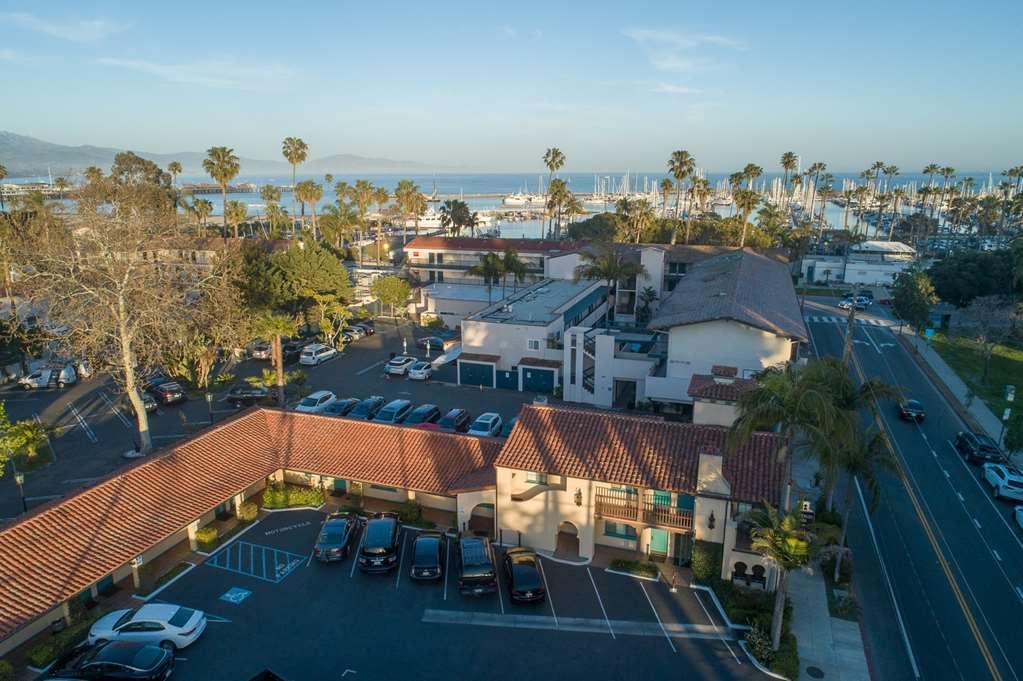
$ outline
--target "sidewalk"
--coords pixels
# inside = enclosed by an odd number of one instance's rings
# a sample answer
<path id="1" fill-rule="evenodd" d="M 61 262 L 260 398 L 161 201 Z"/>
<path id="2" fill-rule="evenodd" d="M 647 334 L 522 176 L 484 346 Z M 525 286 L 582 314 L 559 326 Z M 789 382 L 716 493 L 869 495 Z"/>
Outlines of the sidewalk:
<path id="1" fill-rule="evenodd" d="M 800 571 L 792 572 L 789 581 L 789 599 L 793 607 L 792 630 L 797 639 L 801 671 L 800 679 L 822 679 L 847 681 L 867 681 L 871 679 L 858 623 L 831 617 L 828 610 L 825 580 L 816 568 L 811 566 Z"/>

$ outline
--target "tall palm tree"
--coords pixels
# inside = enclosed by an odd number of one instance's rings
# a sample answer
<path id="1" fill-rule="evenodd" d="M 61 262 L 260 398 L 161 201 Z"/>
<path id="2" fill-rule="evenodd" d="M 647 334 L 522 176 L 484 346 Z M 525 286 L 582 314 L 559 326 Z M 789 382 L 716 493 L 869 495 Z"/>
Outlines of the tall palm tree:
<path id="1" fill-rule="evenodd" d="M 659 184 L 659 187 L 661 195 L 661 200 L 662 212 L 666 217 L 667 210 L 668 196 L 674 188 L 674 184 L 670 178 L 663 178 Z"/>
<path id="2" fill-rule="evenodd" d="M 742 224 L 742 230 L 740 239 L 739 248 L 744 248 L 748 230 L 748 220 L 749 216 L 760 202 L 760 198 L 759 194 L 751 189 L 739 189 L 734 196 L 734 200 L 736 208 L 739 213 Z"/>
<path id="3" fill-rule="evenodd" d="M 555 173 L 564 165 L 566 158 L 563 152 L 558 147 L 551 147 L 546 150 L 543 156 L 543 161 L 549 172 L 548 183 L 548 193 L 550 193 L 550 187 L 553 181 Z M 550 217 L 551 221 L 553 221 L 553 216 Z"/>
<path id="4" fill-rule="evenodd" d="M 403 236 L 405 232 L 405 227 L 413 212 L 412 210 L 413 196 L 419 191 L 419 187 L 411 180 L 400 180 L 397 185 L 394 192 L 395 201 L 401 217 Z"/>
<path id="5" fill-rule="evenodd" d="M 950 180 L 954 179 L 956 172 L 955 168 L 948 166 L 943 166 L 940 171 L 943 181 L 940 196 L 940 201 L 943 206 L 946 205 L 947 199 L 946 194 L 948 190 Z M 931 217 L 934 217 L 933 212 Z M 946 226 L 947 224 L 947 217 L 946 219 Z"/>
<path id="6" fill-rule="evenodd" d="M 181 174 L 183 170 L 181 163 L 177 161 L 171 161 L 167 167 L 167 171 L 171 176 L 171 186 L 175 215 L 175 227 L 177 224 L 177 214 L 180 198 L 180 194 L 176 184 L 176 177 Z M 93 182 L 90 180 L 87 175 L 87 181 Z"/>
<path id="7" fill-rule="evenodd" d="M 581 263 L 575 268 L 573 280 L 577 282 L 583 279 L 594 280 L 604 280 L 607 284 L 607 302 L 606 325 L 610 329 L 613 319 L 617 282 L 626 281 L 646 274 L 646 268 L 639 262 L 628 259 L 623 255 L 619 254 L 613 242 L 609 240 L 603 244 L 598 244 L 595 251 L 582 251 L 580 255 Z"/>
<path id="8" fill-rule="evenodd" d="M 335 249 L 339 249 L 343 240 L 350 239 L 353 233 L 354 227 L 357 223 L 357 215 L 352 207 L 344 202 L 328 205 L 324 210 L 324 215 L 320 217 L 319 222 L 320 231 L 324 240 L 329 242 Z"/>
<path id="9" fill-rule="evenodd" d="M 273 210 L 275 208 L 279 209 L 279 205 L 281 200 L 281 191 L 279 187 L 269 184 L 265 184 L 260 189 L 260 197 L 265 207 L 264 214 L 269 224 L 269 232 L 274 233 L 277 226 L 271 218 L 271 213 L 273 213 L 275 218 L 279 215 L 277 211 Z"/>
<path id="10" fill-rule="evenodd" d="M 0 185 L 2 185 L 4 179 L 8 176 L 8 172 L 6 168 L 3 164 L 0 164 Z M 0 211 L 5 211 L 6 209 L 4 199 L 4 195 L 1 186 L 0 189 Z"/>
<path id="11" fill-rule="evenodd" d="M 746 182 L 747 180 L 747 189 L 752 190 L 753 188 L 753 184 L 763 173 L 763 168 L 753 163 L 748 163 L 741 172 Z"/>
<path id="12" fill-rule="evenodd" d="M 787 193 L 789 175 L 797 170 L 798 166 L 798 157 L 793 151 L 788 151 L 783 153 L 780 159 L 780 164 L 783 170 L 784 175 L 782 188 L 786 193 L 786 206 L 790 197 Z"/>
<path id="13" fill-rule="evenodd" d="M 304 206 L 309 204 L 312 217 L 313 238 L 318 239 L 317 204 L 321 200 L 323 192 L 322 186 L 317 182 L 313 180 L 303 180 L 294 186 L 294 194 L 296 199 Z"/>
<path id="14" fill-rule="evenodd" d="M 285 381 L 282 351 L 282 338 L 295 335 L 298 329 L 298 325 L 295 319 L 287 316 L 266 311 L 260 314 L 253 320 L 253 331 L 256 337 L 270 339 L 272 343 L 273 362 L 276 370 L 278 392 L 277 397 L 279 406 L 283 408 L 285 404 Z"/>
<path id="15" fill-rule="evenodd" d="M 239 237 L 239 225 L 246 220 L 248 213 L 247 205 L 239 201 L 232 200 L 228 202 L 225 208 L 225 214 L 228 224 L 232 226 L 235 238 Z"/>
<path id="16" fill-rule="evenodd" d="M 226 210 L 227 200 L 226 196 L 229 183 L 237 176 L 240 170 L 239 158 L 234 153 L 234 149 L 222 146 L 215 146 L 207 150 L 207 157 L 202 164 L 204 169 L 221 188 L 223 213 L 223 228 L 226 235 L 227 221 Z"/>
<path id="17" fill-rule="evenodd" d="M 691 175 L 695 170 L 695 159 L 687 150 L 675 150 L 671 155 L 668 161 L 668 169 L 674 178 L 676 183 L 676 195 L 675 218 L 680 219 L 681 194 L 684 180 Z"/>
<path id="18" fill-rule="evenodd" d="M 528 271 L 527 265 L 519 256 L 518 252 L 512 247 L 508 246 L 505 250 L 501 260 L 502 270 L 502 298 L 506 287 L 507 276 L 512 274 L 513 280 L 513 293 L 515 290 L 516 284 L 524 281 Z"/>
<path id="19" fill-rule="evenodd" d="M 892 180 L 900 173 L 900 169 L 895 165 L 884 165 L 883 172 L 887 178 L 885 185 L 886 190 L 890 189 Z"/>
<path id="20" fill-rule="evenodd" d="M 419 220 L 428 211 L 428 202 L 425 194 L 417 189 L 416 193 L 411 196 L 409 206 L 414 222 L 414 230 L 417 237 L 419 234 Z"/>
<path id="21" fill-rule="evenodd" d="M 488 307 L 492 302 L 492 286 L 502 275 L 504 271 L 502 257 L 491 251 L 480 256 L 478 264 L 471 267 L 466 272 L 471 276 L 477 276 L 482 278 L 484 283 L 487 287 L 488 295 Z"/>
<path id="22" fill-rule="evenodd" d="M 301 138 L 288 136 L 282 142 L 282 154 L 292 167 L 292 193 L 296 184 L 296 178 L 297 166 L 306 161 L 308 157 L 308 146 Z M 304 204 L 302 204 L 302 220 L 304 224 Z M 293 193 L 292 198 L 297 199 Z"/>
<path id="23" fill-rule="evenodd" d="M 470 227 L 473 221 L 473 217 L 464 201 L 456 200 L 445 200 L 440 208 L 441 222 L 442 227 L 454 236 L 459 236 L 463 228 Z"/>
<path id="24" fill-rule="evenodd" d="M 895 187 L 890 193 L 892 204 L 892 217 L 889 228 L 888 241 L 892 241 L 895 226 L 898 218 L 901 203 L 905 196 L 905 189 L 901 187 Z"/>
<path id="25" fill-rule="evenodd" d="M 377 206 L 378 210 L 377 231 L 376 241 L 377 249 L 377 262 L 381 261 L 380 252 L 384 220 L 383 209 L 389 200 L 390 196 L 386 188 L 377 186 L 374 192 L 373 201 Z"/>
<path id="26" fill-rule="evenodd" d="M 213 206 L 211 202 L 206 199 L 200 198 L 195 198 L 189 207 L 189 211 L 196 219 L 200 228 L 201 234 L 205 235 L 206 220 L 211 214 L 213 210 Z"/>
<path id="27" fill-rule="evenodd" d="M 822 162 L 814 162 L 806 171 L 808 180 L 812 174 L 814 180 L 807 185 L 807 191 L 809 195 L 806 201 L 811 218 L 814 212 L 814 207 L 817 196 L 818 181 L 820 174 L 826 171 L 827 167 L 826 163 Z"/>
<path id="28" fill-rule="evenodd" d="M 772 647 L 776 652 L 779 648 L 781 643 L 783 616 L 787 593 L 789 573 L 808 564 L 818 549 L 814 535 L 804 527 L 798 509 L 794 508 L 783 514 L 765 503 L 764 508 L 753 509 L 747 516 L 752 525 L 751 536 L 752 540 L 751 548 L 773 562 L 778 570 L 778 575 L 772 616 L 771 631 Z"/>

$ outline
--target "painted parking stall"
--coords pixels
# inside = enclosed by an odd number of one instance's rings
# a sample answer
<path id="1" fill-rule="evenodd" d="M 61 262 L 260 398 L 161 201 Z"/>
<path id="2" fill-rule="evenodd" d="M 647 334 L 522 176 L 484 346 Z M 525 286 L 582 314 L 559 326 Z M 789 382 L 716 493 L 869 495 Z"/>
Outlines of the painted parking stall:
<path id="1" fill-rule="evenodd" d="M 307 556 L 292 553 L 275 548 L 243 541 L 236 541 L 214 554 L 206 563 L 210 566 L 273 583 L 280 583 L 298 567 L 306 561 Z"/>

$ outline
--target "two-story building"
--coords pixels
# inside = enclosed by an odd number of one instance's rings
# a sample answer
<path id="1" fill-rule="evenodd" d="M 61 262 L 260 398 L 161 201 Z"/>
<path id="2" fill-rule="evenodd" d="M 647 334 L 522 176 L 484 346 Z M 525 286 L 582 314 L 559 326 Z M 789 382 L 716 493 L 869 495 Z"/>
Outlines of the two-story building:
<path id="1" fill-rule="evenodd" d="M 504 254 L 507 248 L 513 249 L 525 266 L 527 284 L 552 276 L 548 272 L 548 260 L 568 253 L 575 252 L 584 246 L 585 242 L 566 240 L 485 238 L 461 237 L 421 236 L 414 239 L 404 246 L 407 266 L 413 278 L 423 284 L 436 282 L 487 285 L 480 277 L 469 275 L 466 271 L 479 264 L 481 256 L 489 253 Z"/>

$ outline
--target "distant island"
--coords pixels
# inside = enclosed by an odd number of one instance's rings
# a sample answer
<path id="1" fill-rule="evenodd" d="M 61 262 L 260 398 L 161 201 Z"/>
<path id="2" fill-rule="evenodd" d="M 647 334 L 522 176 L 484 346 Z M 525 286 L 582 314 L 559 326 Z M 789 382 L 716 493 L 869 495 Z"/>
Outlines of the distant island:
<path id="1" fill-rule="evenodd" d="M 45 176 L 50 172 L 54 176 L 72 176 L 90 166 L 98 166 L 107 172 L 116 154 L 128 150 L 88 145 L 70 146 L 57 144 L 7 131 L 0 131 L 0 161 L 7 169 L 8 177 Z M 312 159 L 302 165 L 302 173 L 381 173 L 444 170 L 444 166 L 428 165 L 416 162 L 367 157 L 351 154 L 334 154 L 328 156 Z M 206 156 L 205 151 L 191 151 L 168 154 L 154 153 L 132 149 L 135 153 L 164 167 L 173 160 L 182 164 L 184 174 L 204 174 L 201 163 Z M 290 173 L 291 167 L 283 158 L 279 161 L 241 157 L 240 162 L 245 175 L 254 174 Z"/>

